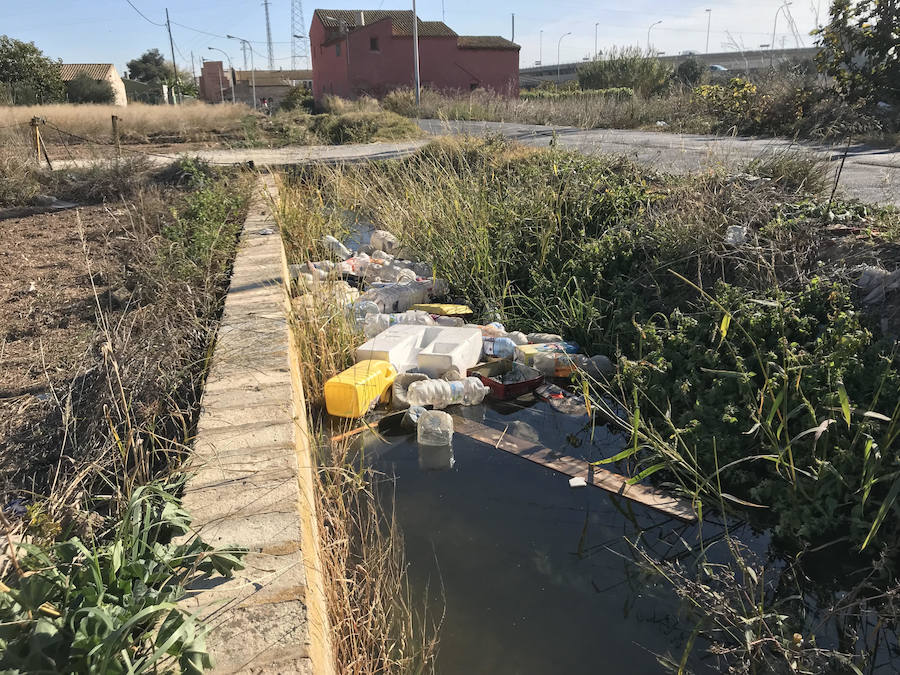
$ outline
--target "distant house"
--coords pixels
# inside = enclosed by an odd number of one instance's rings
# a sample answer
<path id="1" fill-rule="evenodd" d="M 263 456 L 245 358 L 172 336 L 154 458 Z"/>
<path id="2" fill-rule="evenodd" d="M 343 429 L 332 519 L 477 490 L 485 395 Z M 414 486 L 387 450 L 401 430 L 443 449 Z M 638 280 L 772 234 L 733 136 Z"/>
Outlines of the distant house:
<path id="1" fill-rule="evenodd" d="M 120 106 L 127 106 L 126 89 L 113 64 L 60 64 L 61 79 L 67 83 L 73 80 L 82 73 L 96 81 L 107 81 L 112 87 L 114 94 L 114 104 Z"/>
<path id="2" fill-rule="evenodd" d="M 366 95 L 380 97 L 396 88 L 413 86 L 414 74 L 412 34 L 413 12 L 406 10 L 335 10 L 315 9 L 309 34 L 313 69 L 313 94 L 318 101 L 325 93 L 350 98 Z M 460 36 L 443 22 L 417 19 L 419 46 L 420 78 L 422 86 L 435 89 L 469 91 L 482 87 L 513 98 L 519 95 L 519 45 L 498 36 Z"/>
<path id="3" fill-rule="evenodd" d="M 257 105 L 264 99 L 271 102 L 271 107 L 276 107 L 288 92 L 295 86 L 303 86 L 312 89 L 312 70 L 225 70 L 221 61 L 204 61 L 201 70 L 199 86 L 200 98 L 210 103 L 231 102 L 233 86 L 235 101 L 253 105 L 253 85 L 255 81 Z"/>

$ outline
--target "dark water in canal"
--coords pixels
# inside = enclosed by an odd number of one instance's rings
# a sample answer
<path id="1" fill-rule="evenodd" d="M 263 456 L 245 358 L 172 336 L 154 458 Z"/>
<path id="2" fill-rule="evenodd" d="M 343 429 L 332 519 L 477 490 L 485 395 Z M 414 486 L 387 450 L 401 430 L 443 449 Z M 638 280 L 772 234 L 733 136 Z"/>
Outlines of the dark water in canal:
<path id="1" fill-rule="evenodd" d="M 404 536 L 410 582 L 420 598 L 426 597 L 432 614 L 445 610 L 436 669 L 440 674 L 663 673 L 653 652 L 674 655 L 676 663 L 692 625 L 677 618 L 678 604 L 670 589 L 641 573 L 633 563 L 627 540 L 640 536 L 644 546 L 660 559 L 690 554 L 685 546 L 696 538 L 695 528 L 593 487 L 570 489 L 567 476 L 456 433 L 453 442 L 453 465 L 442 470 L 422 469 L 415 434 L 389 436 L 383 441 L 369 435 L 364 450 L 374 467 L 397 479 L 386 488 L 394 492 L 397 521 Z M 545 402 L 536 402 L 526 407 L 498 404 L 448 410 L 514 435 L 529 435 L 529 429 L 509 425 L 524 422 L 537 434 L 541 444 L 590 461 L 610 456 L 622 449 L 623 439 L 602 427 L 590 428 L 587 416 L 575 417 L 558 413 Z M 691 667 L 701 672 L 713 666 L 694 659 Z"/>

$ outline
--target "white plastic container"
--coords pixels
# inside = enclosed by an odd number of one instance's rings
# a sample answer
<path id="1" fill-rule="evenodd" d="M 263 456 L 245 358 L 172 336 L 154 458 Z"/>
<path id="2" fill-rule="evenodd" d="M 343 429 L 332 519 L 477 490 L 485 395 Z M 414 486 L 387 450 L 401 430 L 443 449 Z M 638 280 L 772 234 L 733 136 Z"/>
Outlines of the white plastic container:
<path id="1" fill-rule="evenodd" d="M 408 311 L 396 314 L 382 314 L 378 313 L 368 314 L 364 319 L 363 326 L 366 336 L 370 338 L 374 337 L 393 325 L 400 324 L 415 324 L 427 326 L 433 326 L 435 323 L 431 316 L 424 312 L 413 310 Z M 374 303 L 367 303 L 370 304 L 374 306 Z"/>
<path id="2" fill-rule="evenodd" d="M 472 328 L 440 327 L 435 325 L 426 331 L 424 343 L 416 358 L 418 369 L 432 377 L 439 377 L 452 367 L 456 367 L 460 373 L 466 373 L 468 369 L 475 366 L 479 360 L 482 348 L 482 338 L 480 330 Z"/>
<path id="3" fill-rule="evenodd" d="M 359 347 L 356 352 L 356 361 L 371 360 L 380 360 L 390 362 L 399 374 L 416 367 L 416 359 L 425 338 L 425 334 L 429 327 L 423 325 L 405 324 L 397 324 L 388 328 Z"/>

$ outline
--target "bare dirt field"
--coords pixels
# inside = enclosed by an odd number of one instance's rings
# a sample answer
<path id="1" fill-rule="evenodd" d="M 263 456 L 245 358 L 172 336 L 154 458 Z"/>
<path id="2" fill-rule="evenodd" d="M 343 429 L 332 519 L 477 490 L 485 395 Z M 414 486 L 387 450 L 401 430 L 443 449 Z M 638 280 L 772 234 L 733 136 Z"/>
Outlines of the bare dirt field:
<path id="1" fill-rule="evenodd" d="M 99 205 L 52 213 L 7 219 L 0 228 L 0 359 L 3 375 L 0 387 L 0 446 L 12 450 L 29 445 L 42 431 L 43 420 L 57 407 L 56 399 L 99 357 L 99 344 L 95 341 L 98 313 L 101 308 L 107 321 L 114 321 L 128 302 L 127 271 L 123 262 L 129 241 L 114 209 Z M 15 456 L 6 456 L 4 462 L 5 472 L 16 472 Z M 58 459 L 49 456 L 44 459 L 50 463 Z"/>

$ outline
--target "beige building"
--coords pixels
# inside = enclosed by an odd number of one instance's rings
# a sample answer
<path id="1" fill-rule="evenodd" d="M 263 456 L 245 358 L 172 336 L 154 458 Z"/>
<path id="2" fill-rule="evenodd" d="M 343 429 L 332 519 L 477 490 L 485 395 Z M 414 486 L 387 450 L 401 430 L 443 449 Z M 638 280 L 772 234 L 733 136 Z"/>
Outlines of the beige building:
<path id="1" fill-rule="evenodd" d="M 107 81 L 111 86 L 115 96 L 114 104 L 120 106 L 127 106 L 127 100 L 125 86 L 113 64 L 61 64 L 60 71 L 63 82 L 73 81 L 79 74 L 84 73 L 96 81 Z"/>
<path id="2" fill-rule="evenodd" d="M 258 107 L 263 99 L 270 100 L 272 109 L 276 108 L 285 95 L 294 87 L 300 85 L 312 89 L 312 70 L 224 70 L 222 61 L 204 61 L 199 80 L 200 99 L 211 103 L 230 102 L 232 95 L 232 77 L 234 86 L 234 100 L 253 107 L 253 82 L 255 78 L 256 99 Z"/>

